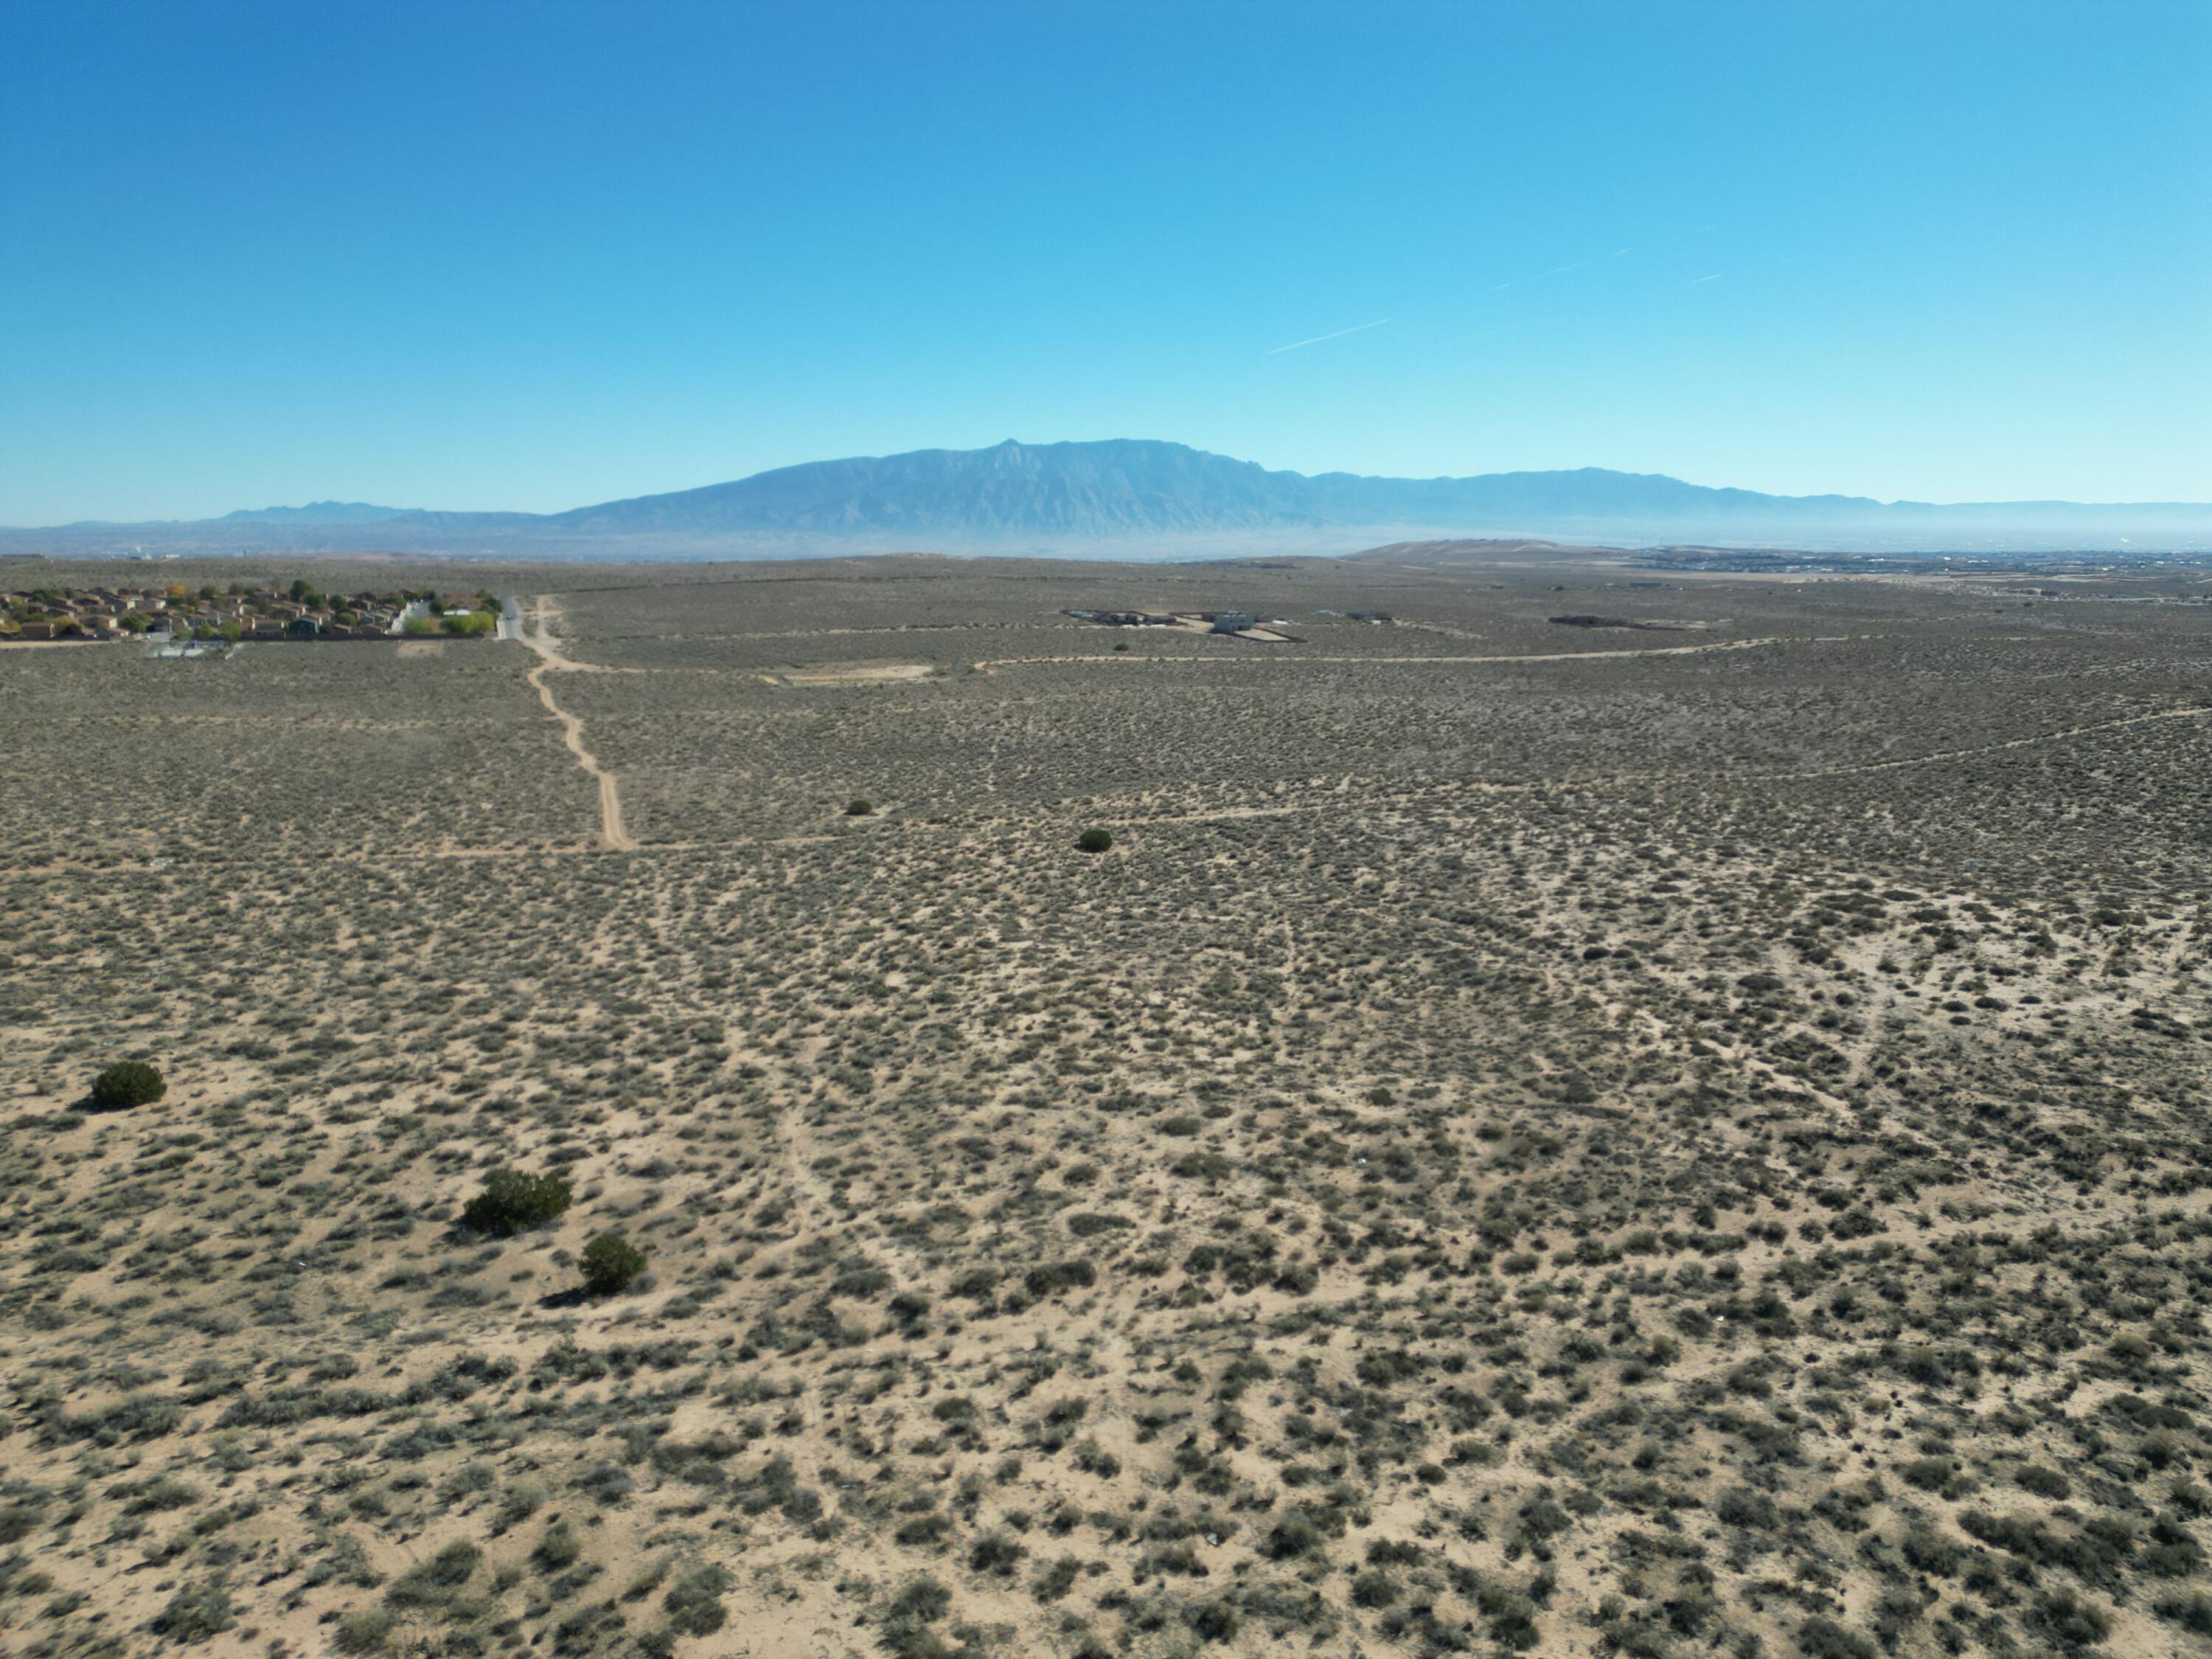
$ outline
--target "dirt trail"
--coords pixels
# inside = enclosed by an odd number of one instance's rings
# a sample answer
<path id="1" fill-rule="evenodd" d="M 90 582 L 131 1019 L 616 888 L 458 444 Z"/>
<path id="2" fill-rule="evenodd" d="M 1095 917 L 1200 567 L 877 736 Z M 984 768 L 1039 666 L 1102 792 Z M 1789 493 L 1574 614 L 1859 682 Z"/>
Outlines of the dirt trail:
<path id="1" fill-rule="evenodd" d="M 1923 756 L 1795 772 L 1734 774 L 1719 775 L 1731 779 L 1795 781 L 1855 775 L 1936 764 L 2072 738 L 2096 732 L 2168 720 L 2199 718 L 2212 714 L 2212 705 L 2162 710 L 2056 730 L 1977 746 L 1934 752 Z"/>
<path id="2" fill-rule="evenodd" d="M 1801 642 L 1787 636 L 1771 636 L 1660 647 L 1536 653 L 1349 655 L 1293 653 L 1223 655 L 1207 658 L 1157 659 L 1129 653 L 1046 655 L 976 660 L 972 666 L 980 670 L 1012 665 L 1090 663 L 1121 664 L 1170 660 L 1180 665 L 1196 663 L 1226 664 L 1286 663 L 1376 664 L 1403 665 L 1566 662 L 1703 654 Z"/>
<path id="3" fill-rule="evenodd" d="M 582 742 L 582 719 L 560 708 L 544 677 L 550 672 L 591 672 L 592 665 L 578 664 L 562 654 L 550 626 L 558 613 L 549 597 L 541 595 L 535 599 L 535 628 L 525 634 L 524 641 L 541 659 L 526 677 L 545 708 L 562 724 L 564 742 L 581 769 L 596 781 L 599 796 L 601 845 L 609 851 L 636 851 L 640 844 L 626 831 L 617 781 Z"/>

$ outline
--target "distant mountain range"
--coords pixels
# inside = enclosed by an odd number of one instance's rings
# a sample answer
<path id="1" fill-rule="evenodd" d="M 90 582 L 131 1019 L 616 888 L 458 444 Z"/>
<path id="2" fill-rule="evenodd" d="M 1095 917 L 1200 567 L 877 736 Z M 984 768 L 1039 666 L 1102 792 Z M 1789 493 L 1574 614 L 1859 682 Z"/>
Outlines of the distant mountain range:
<path id="1" fill-rule="evenodd" d="M 434 512 L 331 501 L 238 512 L 209 521 L 0 531 L 0 547 L 73 554 L 127 546 L 205 551 L 349 550 L 585 557 L 738 556 L 894 547 L 945 551 L 1068 552 L 1110 542 L 1122 556 L 1248 549 L 1328 552 L 1414 535 L 1552 537 L 1629 545 L 1674 542 L 1883 550 L 2212 549 L 2212 504 L 2033 501 L 1942 505 L 1840 495 L 1784 496 L 1594 468 L 1416 479 L 1279 471 L 1164 441 L 1119 440 L 945 450 L 804 464 L 686 491 L 611 501 L 553 514 Z"/>
<path id="2" fill-rule="evenodd" d="M 416 510 L 379 507 L 356 502 L 319 501 L 296 507 L 277 507 L 234 511 L 216 520 L 200 522 L 220 524 L 260 523 L 282 524 L 346 525 L 379 522 L 407 516 Z"/>

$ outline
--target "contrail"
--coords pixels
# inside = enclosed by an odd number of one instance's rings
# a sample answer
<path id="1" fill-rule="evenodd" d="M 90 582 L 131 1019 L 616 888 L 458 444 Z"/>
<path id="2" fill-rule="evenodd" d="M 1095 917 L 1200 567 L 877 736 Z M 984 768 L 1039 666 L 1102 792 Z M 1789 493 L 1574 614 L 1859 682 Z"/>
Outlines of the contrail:
<path id="1" fill-rule="evenodd" d="M 1673 285 L 1653 291 L 1658 294 L 1665 294 L 1680 291 L 1692 286 L 1695 286 L 1719 279 L 1723 273 L 1713 273 L 1688 282 Z"/>
<path id="2" fill-rule="evenodd" d="M 1274 355 L 1381 326 L 1393 319 L 1387 318 L 1382 319 L 1271 349 L 1266 355 Z"/>
<path id="3" fill-rule="evenodd" d="M 1538 274 L 1539 278 L 1580 269 L 1626 255 L 1633 250 L 1629 247 L 1624 247 L 1610 254 L 1581 261 L 1570 263 Z"/>

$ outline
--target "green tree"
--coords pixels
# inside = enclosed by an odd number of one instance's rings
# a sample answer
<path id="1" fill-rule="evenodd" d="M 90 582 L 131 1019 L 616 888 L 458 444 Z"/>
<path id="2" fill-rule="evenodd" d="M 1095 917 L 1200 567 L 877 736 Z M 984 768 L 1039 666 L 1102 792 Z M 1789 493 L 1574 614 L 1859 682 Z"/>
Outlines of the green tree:
<path id="1" fill-rule="evenodd" d="M 646 1267 L 647 1258 L 620 1233 L 610 1231 L 594 1237 L 585 1247 L 580 1260 L 585 1288 L 591 1295 L 602 1296 L 618 1294 L 629 1288 Z"/>
<path id="2" fill-rule="evenodd" d="M 1087 854 L 1102 854 L 1110 849 L 1115 843 L 1110 832 L 1103 829 L 1094 828 L 1085 831 L 1079 836 L 1076 844 L 1079 850 Z"/>
<path id="3" fill-rule="evenodd" d="M 500 1169 L 487 1175 L 482 1190 L 465 1206 L 462 1218 L 465 1225 L 477 1232 L 495 1237 L 509 1237 L 550 1222 L 563 1213 L 574 1200 L 569 1182 L 557 1174 L 539 1176 L 510 1169 Z"/>
<path id="4" fill-rule="evenodd" d="M 166 1094 L 166 1083 L 158 1069 L 143 1061 L 126 1060 L 110 1065 L 95 1077 L 89 1092 L 93 1104 L 107 1109 L 129 1108 L 156 1102 Z"/>

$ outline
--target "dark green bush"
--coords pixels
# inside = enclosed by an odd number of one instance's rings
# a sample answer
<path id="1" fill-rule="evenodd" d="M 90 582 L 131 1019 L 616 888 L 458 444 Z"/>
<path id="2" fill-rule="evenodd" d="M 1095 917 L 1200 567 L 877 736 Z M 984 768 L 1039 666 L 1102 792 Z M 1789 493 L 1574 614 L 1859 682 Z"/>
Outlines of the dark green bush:
<path id="1" fill-rule="evenodd" d="M 1031 1587 L 1031 1595 L 1041 1602 L 1052 1602 L 1065 1595 L 1081 1574 L 1081 1563 L 1073 1556 L 1063 1555 L 1038 1572 Z"/>
<path id="2" fill-rule="evenodd" d="M 1321 1528 L 1303 1510 L 1288 1511 L 1266 1535 L 1261 1545 L 1262 1553 L 1269 1559 L 1279 1560 L 1292 1559 L 1321 1548 L 1324 1541 Z"/>
<path id="3" fill-rule="evenodd" d="M 98 1074 L 89 1089 L 91 1103 L 104 1109 L 128 1108 L 158 1102 L 166 1093 L 166 1083 L 157 1068 L 143 1061 L 128 1060 L 112 1064 Z"/>
<path id="4" fill-rule="evenodd" d="M 509 1237 L 550 1222 L 560 1216 L 574 1200 L 569 1183 L 560 1175 L 535 1176 L 509 1169 L 495 1170 L 486 1177 L 482 1191 L 465 1206 L 462 1219 L 471 1231 L 494 1237 Z"/>
<path id="5" fill-rule="evenodd" d="M 1087 854 L 1102 854 L 1111 849 L 1115 841 L 1109 831 L 1103 829 L 1091 829 L 1085 831 L 1077 838 L 1076 845 L 1079 850 Z"/>
<path id="6" fill-rule="evenodd" d="M 1206 1642 L 1226 1642 L 1234 1638 L 1239 1627 L 1239 1620 L 1234 1607 L 1225 1601 L 1213 1601 L 1196 1604 L 1185 1613 L 1186 1621 L 1195 1634 Z"/>
<path id="7" fill-rule="evenodd" d="M 2111 1632 L 2112 1618 L 2100 1607 L 2083 1599 L 2070 1589 L 2061 1589 L 2041 1601 L 2032 1615 L 2033 1622 L 2063 1643 L 2084 1645 L 2102 1641 Z"/>
<path id="8" fill-rule="evenodd" d="M 1877 1650 L 1874 1643 L 1823 1617 L 1816 1616 L 1808 1619 L 1799 1631 L 1798 1639 L 1801 1650 L 1810 1659 L 1877 1659 Z"/>
<path id="9" fill-rule="evenodd" d="M 951 1594 L 948 1588 L 933 1576 L 925 1574 L 910 1581 L 897 1592 L 890 1605 L 893 1616 L 908 1618 L 927 1623 L 943 1618 L 951 1607 Z"/>
<path id="10" fill-rule="evenodd" d="M 1091 1286 L 1097 1280 L 1097 1271 L 1090 1262 L 1079 1260 L 1041 1265 L 1030 1270 L 1024 1279 L 1024 1288 L 1033 1298 L 1042 1299 L 1065 1289 Z"/>
<path id="11" fill-rule="evenodd" d="M 580 1261 L 586 1291 L 596 1296 L 617 1295 L 629 1287 L 647 1267 L 647 1256 L 618 1232 L 609 1232 L 596 1237 L 586 1245 Z"/>
<path id="12" fill-rule="evenodd" d="M 720 1629 L 726 1622 L 728 1611 L 720 1597 L 732 1582 L 727 1570 L 714 1563 L 690 1568 L 680 1575 L 665 1595 L 664 1604 L 671 1630 L 684 1635 L 705 1636 Z"/>
<path id="13" fill-rule="evenodd" d="M 481 1550 L 464 1539 L 447 1545 L 433 1556 L 410 1568 L 394 1581 L 386 1592 L 387 1600 L 395 1606 L 410 1607 L 435 1606 L 448 1601 L 472 1577 L 481 1562 Z"/>
<path id="14" fill-rule="evenodd" d="M 190 1644 L 203 1642 L 230 1628 L 236 1621 L 228 1591 L 219 1583 L 210 1583 L 180 1588 L 150 1623 L 154 1632 L 172 1643 Z"/>
<path id="15" fill-rule="evenodd" d="M 352 1656 L 377 1652 L 385 1646 L 394 1623 L 393 1615 L 385 1607 L 375 1607 L 349 1612 L 338 1617 L 331 1642 L 339 1653 Z"/>
<path id="16" fill-rule="evenodd" d="M 546 1571 L 557 1571 L 574 1564 L 582 1553 L 581 1540 L 566 1522 L 556 1521 L 544 1533 L 532 1553 L 532 1560 Z"/>
<path id="17" fill-rule="evenodd" d="M 2176 1592 L 2161 1596 L 2154 1605 L 2154 1611 L 2161 1618 L 2179 1625 L 2184 1629 L 2201 1635 L 2212 1636 L 2212 1597 L 2201 1591 L 2184 1593 Z"/>
<path id="18" fill-rule="evenodd" d="M 1397 1601 L 1401 1593 L 1397 1582 L 1387 1572 L 1376 1568 L 1356 1574 L 1352 1582 L 1352 1598 L 1355 1605 L 1364 1607 L 1378 1608 L 1389 1607 Z"/>
<path id="19" fill-rule="evenodd" d="M 872 815 L 875 811 L 874 804 L 866 799 L 856 797 L 848 802 L 844 810 L 846 815 L 857 817 Z"/>

